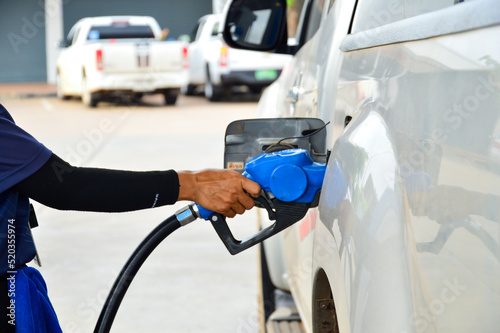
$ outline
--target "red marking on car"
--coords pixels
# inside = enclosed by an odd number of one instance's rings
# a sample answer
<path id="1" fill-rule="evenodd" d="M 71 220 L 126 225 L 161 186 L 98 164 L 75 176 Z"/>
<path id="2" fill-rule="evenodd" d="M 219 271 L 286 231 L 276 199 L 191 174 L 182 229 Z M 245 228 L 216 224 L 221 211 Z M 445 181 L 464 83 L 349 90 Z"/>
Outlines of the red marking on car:
<path id="1" fill-rule="evenodd" d="M 98 71 L 102 71 L 103 69 L 103 53 L 101 49 L 97 49 L 99 50 L 96 50 L 96 67 Z"/>
<path id="2" fill-rule="evenodd" d="M 188 51 L 188 47 L 186 46 L 185 45 L 182 49 L 182 67 L 185 68 L 189 68 L 189 62 Z"/>
<path id="3" fill-rule="evenodd" d="M 227 66 L 228 62 L 228 49 L 226 46 L 222 46 L 220 50 L 220 66 L 223 67 Z"/>
<path id="4" fill-rule="evenodd" d="M 317 217 L 317 210 L 315 209 L 311 209 L 309 213 L 310 214 L 311 224 L 311 231 L 315 229 Z"/>
<path id="5" fill-rule="evenodd" d="M 306 236 L 308 236 L 311 232 L 311 231 L 315 229 L 317 216 L 317 212 L 316 209 L 310 209 L 308 213 L 300 223 L 299 228 L 299 234 L 301 242 Z"/>
<path id="6" fill-rule="evenodd" d="M 244 162 L 228 162 L 227 165 L 227 169 L 236 170 L 243 170 L 244 168 Z"/>
<path id="7" fill-rule="evenodd" d="M 300 240 L 302 241 L 310 232 L 310 225 L 309 216 L 306 216 L 300 224 L 299 227 Z"/>

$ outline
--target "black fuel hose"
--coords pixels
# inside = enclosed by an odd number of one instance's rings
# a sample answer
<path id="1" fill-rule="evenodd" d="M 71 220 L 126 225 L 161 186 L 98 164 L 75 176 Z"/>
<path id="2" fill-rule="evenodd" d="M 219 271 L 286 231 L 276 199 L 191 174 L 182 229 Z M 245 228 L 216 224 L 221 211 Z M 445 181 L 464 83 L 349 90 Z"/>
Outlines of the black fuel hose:
<path id="1" fill-rule="evenodd" d="M 159 225 L 141 242 L 122 269 L 113 286 L 108 296 L 101 312 L 93 333 L 108 333 L 110 330 L 115 317 L 126 292 L 136 274 L 142 265 L 157 246 L 167 237 L 176 230 L 183 225 L 178 219 L 178 215 L 174 214 L 166 219 Z"/>

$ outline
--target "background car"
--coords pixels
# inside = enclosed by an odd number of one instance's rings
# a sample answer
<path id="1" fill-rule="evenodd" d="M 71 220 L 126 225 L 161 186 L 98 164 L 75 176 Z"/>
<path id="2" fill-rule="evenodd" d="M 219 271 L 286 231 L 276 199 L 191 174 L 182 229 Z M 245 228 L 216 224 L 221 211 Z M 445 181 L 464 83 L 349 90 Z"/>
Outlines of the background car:
<path id="1" fill-rule="evenodd" d="M 85 104 L 91 107 L 96 107 L 99 101 L 114 96 L 130 95 L 134 101 L 146 93 L 162 93 L 165 97 L 166 104 L 175 104 L 181 87 L 187 83 L 188 74 L 187 70 L 188 64 L 187 43 L 179 41 L 161 41 L 162 31 L 154 18 L 139 16 L 105 16 L 103 17 L 83 18 L 76 23 L 70 31 L 67 38 L 62 44 L 62 48 L 57 64 L 57 93 L 60 98 L 66 98 L 70 96 L 79 96 Z"/>
<path id="2" fill-rule="evenodd" d="M 192 41 L 189 45 L 189 83 L 182 91 L 191 96 L 199 86 L 204 89 L 205 96 L 212 101 L 220 100 L 231 88 L 245 86 L 253 93 L 259 93 L 279 76 L 284 65 L 290 60 L 291 56 L 277 54 L 256 52 L 229 48 L 218 37 L 219 23 L 222 15 L 213 14 L 200 17 L 191 37 Z"/>

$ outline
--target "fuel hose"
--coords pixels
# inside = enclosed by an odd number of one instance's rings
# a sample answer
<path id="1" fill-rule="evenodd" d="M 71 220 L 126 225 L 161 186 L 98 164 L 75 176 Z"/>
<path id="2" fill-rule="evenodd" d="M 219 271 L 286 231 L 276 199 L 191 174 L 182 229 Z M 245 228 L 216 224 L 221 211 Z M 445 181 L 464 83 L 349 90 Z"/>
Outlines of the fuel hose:
<path id="1" fill-rule="evenodd" d="M 108 333 L 110 330 L 117 312 L 129 286 L 142 265 L 158 245 L 172 233 L 181 227 L 195 220 L 199 215 L 197 208 L 195 204 L 191 204 L 178 211 L 173 215 L 169 217 L 161 223 L 152 231 L 148 235 L 139 245 L 123 267 L 114 283 L 102 309 L 93 333 Z"/>

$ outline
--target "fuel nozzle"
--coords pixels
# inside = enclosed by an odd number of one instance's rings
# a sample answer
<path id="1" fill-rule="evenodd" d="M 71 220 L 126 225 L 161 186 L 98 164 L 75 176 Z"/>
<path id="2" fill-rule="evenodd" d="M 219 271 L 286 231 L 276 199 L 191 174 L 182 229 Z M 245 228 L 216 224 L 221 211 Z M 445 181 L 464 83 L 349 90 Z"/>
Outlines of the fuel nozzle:
<path id="1" fill-rule="evenodd" d="M 259 243 L 285 229 L 303 218 L 310 207 L 317 207 L 327 164 L 314 162 L 311 158 L 308 151 L 304 149 L 290 149 L 276 152 L 262 154 L 246 162 L 244 176 L 259 183 L 263 191 L 260 197 L 256 199 L 256 205 L 266 209 L 270 220 L 276 221 L 271 225 L 245 240 L 236 240 L 222 215 L 205 209 L 197 205 L 198 216 L 210 221 L 230 253 L 234 255 Z"/>

